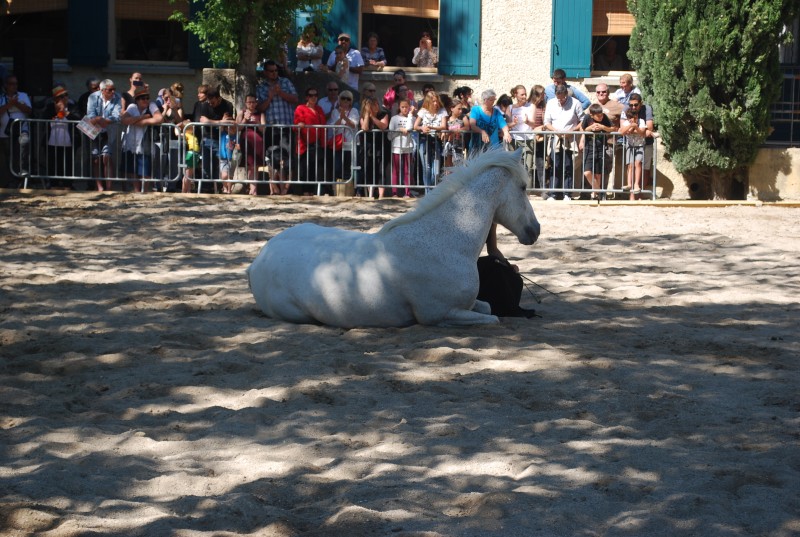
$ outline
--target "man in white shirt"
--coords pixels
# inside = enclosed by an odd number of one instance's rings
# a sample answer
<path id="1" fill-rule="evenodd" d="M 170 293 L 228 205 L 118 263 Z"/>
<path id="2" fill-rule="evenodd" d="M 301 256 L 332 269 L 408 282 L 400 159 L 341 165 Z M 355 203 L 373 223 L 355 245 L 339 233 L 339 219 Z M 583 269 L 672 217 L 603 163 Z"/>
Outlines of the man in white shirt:
<path id="1" fill-rule="evenodd" d="M 364 62 L 359 50 L 351 47 L 351 39 L 349 34 L 343 33 L 338 36 L 338 45 L 349 48 L 346 57 L 349 63 L 348 74 L 346 82 L 353 90 L 358 91 L 359 85 L 359 78 L 364 69 Z M 335 71 L 336 57 L 335 52 L 332 52 L 327 61 L 327 66 L 330 71 Z"/>
<path id="2" fill-rule="evenodd" d="M 334 108 L 338 106 L 338 98 L 340 90 L 336 81 L 330 80 L 326 86 L 326 96 L 320 99 L 317 104 L 321 107 L 325 115 L 326 120 L 330 120 L 331 114 Z"/>
<path id="3" fill-rule="evenodd" d="M 548 101 L 545 110 L 543 130 L 560 132 L 580 130 L 580 126 L 584 114 L 582 105 L 576 98 L 569 96 L 569 90 L 566 85 L 561 84 L 555 87 L 555 98 Z M 551 148 L 553 167 L 553 173 L 551 177 L 551 188 L 564 188 L 563 199 L 568 202 L 572 199 L 573 177 L 573 153 L 577 148 L 576 138 L 572 135 L 566 134 L 556 136 L 552 139 Z M 553 199 L 562 194 L 551 192 L 548 196 L 548 201 Z"/>
<path id="4" fill-rule="evenodd" d="M 12 184 L 11 167 L 12 161 L 9 157 L 13 158 L 14 168 L 24 173 L 27 169 L 29 150 L 29 136 L 27 124 L 18 122 L 11 127 L 14 119 L 24 119 L 30 116 L 32 109 L 30 98 L 26 93 L 18 91 L 18 79 L 14 74 L 8 73 L 5 80 L 4 91 L 0 97 L 0 187 L 6 188 Z M 14 155 L 11 154 L 11 136 L 16 137 Z"/>
<path id="5" fill-rule="evenodd" d="M 633 78 L 630 74 L 626 73 L 621 75 L 619 81 L 620 88 L 614 92 L 611 98 L 621 103 L 626 110 L 627 108 L 630 95 L 635 94 L 641 95 L 640 91 L 633 83 Z"/>

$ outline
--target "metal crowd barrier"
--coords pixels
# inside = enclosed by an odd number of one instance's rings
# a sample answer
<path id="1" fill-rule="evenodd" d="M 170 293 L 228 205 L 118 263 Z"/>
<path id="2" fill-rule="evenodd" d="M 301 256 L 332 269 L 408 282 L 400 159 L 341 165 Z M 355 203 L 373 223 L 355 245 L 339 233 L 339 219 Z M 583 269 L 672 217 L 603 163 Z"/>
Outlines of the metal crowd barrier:
<path id="1" fill-rule="evenodd" d="M 270 193 L 361 195 L 417 195 L 433 187 L 456 165 L 469 154 L 472 133 L 445 132 L 434 135 L 410 134 L 411 151 L 403 155 L 392 154 L 391 131 L 357 131 L 341 125 L 237 125 L 233 123 L 187 123 L 181 128 L 169 123 L 137 129 L 114 124 L 93 140 L 78 130 L 78 120 L 15 119 L 10 126 L 10 169 L 26 189 L 30 180 L 39 180 L 43 187 L 80 181 L 95 181 L 98 188 L 109 189 L 115 182 L 120 189 L 177 191 L 202 190 L 206 187 L 229 193 L 236 182 L 258 194 L 258 185 L 269 185 Z M 510 131 L 514 139 L 506 149 L 523 148 L 522 160 L 529 173 L 528 192 L 544 196 L 630 196 L 627 177 L 632 163 L 620 133 L 596 134 L 571 131 L 537 133 Z M 657 144 L 646 145 L 639 193 L 656 198 Z M 593 160 L 586 154 L 603 147 Z"/>
<path id="2" fill-rule="evenodd" d="M 657 155 L 657 144 L 644 145 L 639 192 L 627 188 L 630 167 L 635 167 L 635 158 L 630 160 L 624 136 L 617 132 L 604 134 L 570 131 L 546 131 L 537 133 L 510 131 L 512 137 L 528 139 L 514 139 L 508 149 L 523 148 L 523 161 L 529 172 L 528 190 L 543 197 L 568 196 L 575 198 L 586 194 L 602 197 L 612 196 L 646 195 L 656 199 Z M 631 186 L 635 185 L 631 178 Z"/>
<path id="3" fill-rule="evenodd" d="M 78 129 L 79 120 L 15 119 L 12 124 L 10 141 L 11 161 L 11 174 L 22 181 L 22 188 L 28 188 L 30 180 L 38 180 L 43 187 L 58 185 L 67 186 L 76 181 L 95 181 L 104 191 L 116 183 L 143 191 L 153 189 L 166 190 L 179 179 L 180 130 L 173 124 L 129 128 L 120 124 L 114 124 L 92 139 Z"/>
<path id="4" fill-rule="evenodd" d="M 183 167 L 189 180 L 201 190 L 204 183 L 210 183 L 227 192 L 234 183 L 244 184 L 252 194 L 258 193 L 258 185 L 269 185 L 270 194 L 330 194 L 345 190 L 352 192 L 358 164 L 354 157 L 355 132 L 347 126 L 335 125 L 263 125 L 224 123 L 194 123 L 186 123 L 183 129 L 184 147 Z"/>
<path id="5" fill-rule="evenodd" d="M 599 134 L 570 131 L 549 131 L 537 133 L 510 131 L 514 141 L 504 145 L 507 150 L 523 148 L 522 161 L 529 173 L 528 191 L 546 198 L 567 195 L 574 199 L 584 195 L 594 195 L 599 197 L 631 195 L 631 190 L 625 189 L 629 164 L 624 145 L 624 137 L 617 133 Z M 475 150 L 470 142 L 475 133 L 443 132 L 433 135 L 412 134 L 413 149 L 406 161 L 398 161 L 397 155 L 393 155 L 388 131 L 371 130 L 357 132 L 359 167 L 356 187 L 371 197 L 376 187 L 384 196 L 404 190 L 406 185 L 392 185 L 392 178 L 406 173 L 405 166 L 409 167 L 411 194 L 432 188 L 448 173 L 449 168 L 457 164 Z M 656 198 L 656 144 L 646 145 L 648 168 L 643 164 L 639 193 Z M 583 158 L 588 152 L 595 153 L 595 140 L 603 145 L 597 157 Z M 477 150 L 488 149 L 488 145 L 480 144 Z M 583 136 L 583 149 L 578 149 Z M 587 170 L 591 172 L 590 177 L 586 177 Z"/>

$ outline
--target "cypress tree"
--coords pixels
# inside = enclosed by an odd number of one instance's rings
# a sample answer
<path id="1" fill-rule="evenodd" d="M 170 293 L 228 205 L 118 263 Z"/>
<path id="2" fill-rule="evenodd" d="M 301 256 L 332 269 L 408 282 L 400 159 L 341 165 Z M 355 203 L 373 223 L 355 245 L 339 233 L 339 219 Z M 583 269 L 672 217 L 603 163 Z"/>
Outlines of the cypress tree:
<path id="1" fill-rule="evenodd" d="M 718 0 L 711 2 L 692 0 L 628 0 L 629 9 L 636 19 L 636 25 L 631 35 L 629 57 L 637 71 L 646 101 L 653 105 L 656 120 L 668 158 L 689 181 L 700 186 L 700 197 L 730 199 L 738 192 L 743 193 L 747 190 L 736 183 L 746 181 L 748 167 L 754 160 L 760 146 L 769 134 L 771 106 L 779 97 L 782 80 L 778 52 L 778 46 L 790 37 L 784 27 L 798 11 L 798 0 Z"/>

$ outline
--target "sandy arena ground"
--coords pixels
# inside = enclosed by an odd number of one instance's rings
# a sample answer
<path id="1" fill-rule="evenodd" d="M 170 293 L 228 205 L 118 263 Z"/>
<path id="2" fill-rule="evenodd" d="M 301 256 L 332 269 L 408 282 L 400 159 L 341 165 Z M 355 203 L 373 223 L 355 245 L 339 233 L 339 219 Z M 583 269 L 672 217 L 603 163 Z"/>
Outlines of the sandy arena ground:
<path id="1" fill-rule="evenodd" d="M 370 232 L 413 206 L 412 201 L 90 194 L 0 198 L 0 534 L 7 536 L 300 536 L 495 537 L 532 536 L 800 536 L 800 209 L 742 206 L 701 208 L 533 203 L 544 232 L 535 247 L 524 247 L 503 229 L 500 247 L 536 284 L 522 305 L 538 309 L 540 319 L 505 319 L 500 325 L 467 329 L 423 328 L 345 330 L 272 321 L 255 309 L 243 272 L 265 241 L 290 225 L 307 221 Z"/>

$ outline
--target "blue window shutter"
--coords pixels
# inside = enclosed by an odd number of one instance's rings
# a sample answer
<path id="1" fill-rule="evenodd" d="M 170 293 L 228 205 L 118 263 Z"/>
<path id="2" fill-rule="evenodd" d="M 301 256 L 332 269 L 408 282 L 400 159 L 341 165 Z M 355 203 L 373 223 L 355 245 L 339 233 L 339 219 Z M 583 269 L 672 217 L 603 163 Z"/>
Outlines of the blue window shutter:
<path id="1" fill-rule="evenodd" d="M 70 65 L 81 65 L 99 67 L 107 65 L 109 59 L 108 42 L 108 29 L 109 5 L 107 1 L 99 2 L 92 0 L 71 0 L 68 4 L 68 24 L 69 32 L 68 61 Z"/>
<path id="2" fill-rule="evenodd" d="M 361 46 L 359 36 L 360 10 L 360 4 L 359 0 L 335 0 L 325 22 L 325 27 L 330 36 L 330 40 L 328 44 L 325 48 L 326 52 L 331 51 L 337 46 L 337 38 L 340 33 L 348 33 L 351 37 L 351 47 L 360 50 Z M 323 64 L 328 58 L 327 52 L 323 57 Z"/>
<path id="3" fill-rule="evenodd" d="M 189 67 L 195 69 L 199 69 L 210 66 L 210 61 L 207 55 L 200 46 L 200 38 L 191 32 L 188 32 L 188 59 Z M 205 6 L 205 1 L 193 1 L 189 3 L 189 20 L 193 19 L 195 14 L 201 11 Z"/>
<path id="4" fill-rule="evenodd" d="M 438 72 L 446 76 L 478 76 L 480 68 L 480 58 L 481 0 L 440 0 L 439 37 L 438 41 L 439 53 Z"/>
<path id="5" fill-rule="evenodd" d="M 591 59 L 592 15 L 592 0 L 553 0 L 552 8 L 553 18 L 552 28 L 553 32 L 551 55 L 551 72 L 555 69 L 560 68 L 564 70 L 569 78 L 590 77 Z"/>

